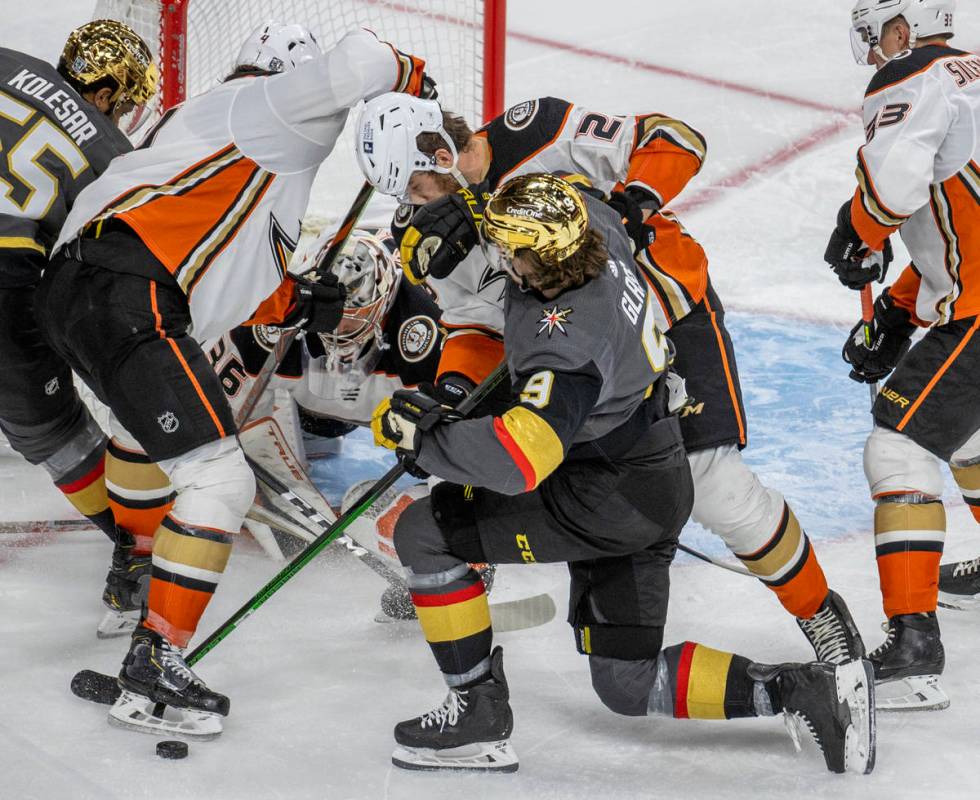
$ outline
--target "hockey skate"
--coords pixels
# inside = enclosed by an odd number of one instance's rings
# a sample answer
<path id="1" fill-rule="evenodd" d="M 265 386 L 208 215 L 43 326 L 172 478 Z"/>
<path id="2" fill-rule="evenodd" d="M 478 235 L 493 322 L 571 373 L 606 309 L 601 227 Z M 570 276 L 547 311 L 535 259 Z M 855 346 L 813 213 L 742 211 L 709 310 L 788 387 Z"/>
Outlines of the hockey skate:
<path id="1" fill-rule="evenodd" d="M 944 668 L 944 651 L 935 612 L 913 614 L 897 615 L 889 620 L 885 642 L 867 656 L 874 666 L 876 684 L 877 706 L 879 710 L 940 710 L 949 706 L 949 699 L 938 680 Z"/>
<path id="2" fill-rule="evenodd" d="M 801 730 L 808 730 L 823 754 L 828 769 L 835 773 L 852 772 L 867 774 L 874 769 L 876 754 L 876 730 L 873 670 L 869 661 L 863 659 L 836 666 L 819 662 L 804 664 L 750 665 L 750 673 L 759 680 L 776 681 L 783 705 L 784 721 L 797 750 L 801 750 Z"/>
<path id="3" fill-rule="evenodd" d="M 980 556 L 972 559 L 940 566 L 938 605 L 945 608 L 961 610 L 980 610 Z"/>
<path id="4" fill-rule="evenodd" d="M 808 619 L 797 619 L 797 623 L 813 647 L 817 661 L 840 665 L 852 660 L 865 658 L 866 653 L 862 639 L 843 599 L 835 592 L 831 590 L 815 615 Z"/>
<path id="5" fill-rule="evenodd" d="M 215 739 L 222 731 L 221 717 L 229 715 L 230 701 L 226 696 L 211 691 L 186 663 L 180 650 L 154 631 L 140 625 L 134 632 L 131 645 L 118 678 L 121 694 L 109 712 L 109 722 L 113 725 L 151 734 L 170 734 L 201 740 Z"/>
<path id="6" fill-rule="evenodd" d="M 151 559 L 149 554 L 136 556 L 132 555 L 133 539 L 129 533 L 119 530 L 102 599 L 107 609 L 97 628 L 96 636 L 101 639 L 112 638 L 131 634 L 139 621 L 142 606 L 147 597 L 150 577 Z"/>
<path id="7" fill-rule="evenodd" d="M 513 727 L 513 716 L 509 703 L 509 692 L 502 665 L 502 649 L 498 646 L 491 653 L 491 673 L 483 682 L 460 689 L 452 689 L 441 706 L 419 717 L 398 723 L 394 730 L 397 746 L 392 755 L 392 764 L 411 770 L 454 770 L 515 772 L 520 764 L 509 740 Z"/>

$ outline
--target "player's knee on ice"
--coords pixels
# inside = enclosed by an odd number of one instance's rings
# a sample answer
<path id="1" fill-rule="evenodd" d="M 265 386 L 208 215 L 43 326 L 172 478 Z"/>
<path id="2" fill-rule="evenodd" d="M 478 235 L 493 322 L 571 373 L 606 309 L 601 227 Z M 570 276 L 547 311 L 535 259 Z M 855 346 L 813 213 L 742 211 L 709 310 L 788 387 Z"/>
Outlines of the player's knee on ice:
<path id="1" fill-rule="evenodd" d="M 415 574 L 430 574 L 445 571 L 462 562 L 481 563 L 486 561 L 477 532 L 472 502 L 464 498 L 464 487 L 441 482 L 434 487 L 430 496 L 417 500 L 400 515 L 395 527 L 393 541 L 399 560 Z"/>
<path id="2" fill-rule="evenodd" d="M 650 708 L 651 694 L 656 682 L 658 658 L 651 658 L 634 661 L 590 655 L 589 660 L 593 689 L 605 706 L 615 713 L 628 716 L 645 716 Z"/>
<path id="3" fill-rule="evenodd" d="M 161 462 L 160 467 L 169 477 L 177 496 L 172 513 L 177 519 L 186 524 L 236 533 L 240 530 L 244 518 L 254 499 L 256 488 L 254 475 L 247 463 L 243 452 L 234 437 L 227 437 L 220 440 L 203 445 L 181 456 Z"/>

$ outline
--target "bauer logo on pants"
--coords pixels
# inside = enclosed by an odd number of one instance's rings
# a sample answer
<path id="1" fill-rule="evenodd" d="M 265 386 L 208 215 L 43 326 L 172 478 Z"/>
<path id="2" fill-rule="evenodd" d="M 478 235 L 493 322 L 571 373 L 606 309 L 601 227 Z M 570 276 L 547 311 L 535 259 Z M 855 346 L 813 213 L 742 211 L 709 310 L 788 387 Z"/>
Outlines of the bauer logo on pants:
<path id="1" fill-rule="evenodd" d="M 170 434 L 175 432 L 179 427 L 179 421 L 174 413 L 170 411 L 166 411 L 157 417 L 157 421 L 164 433 Z"/>

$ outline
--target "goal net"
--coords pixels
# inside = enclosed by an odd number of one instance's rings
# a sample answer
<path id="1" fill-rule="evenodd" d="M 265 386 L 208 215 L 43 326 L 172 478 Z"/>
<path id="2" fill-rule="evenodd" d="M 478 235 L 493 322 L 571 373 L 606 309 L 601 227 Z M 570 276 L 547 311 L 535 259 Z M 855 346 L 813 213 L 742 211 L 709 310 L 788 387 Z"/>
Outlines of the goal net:
<path id="1" fill-rule="evenodd" d="M 260 24 L 269 20 L 298 23 L 310 28 L 323 49 L 331 48 L 349 30 L 363 26 L 403 51 L 425 58 L 427 73 L 437 82 L 440 102 L 446 108 L 462 115 L 474 127 L 503 110 L 503 69 L 504 0 L 261 0 L 98 0 L 93 17 L 124 20 L 146 40 L 161 66 L 161 88 L 150 114 L 151 119 L 170 106 L 212 88 L 232 71 L 234 59 L 245 37 Z M 343 216 L 363 180 L 355 164 L 350 124 L 322 169 L 312 195 L 307 229 L 314 232 Z M 368 221 L 383 223 L 392 206 L 383 202 L 368 215 Z"/>

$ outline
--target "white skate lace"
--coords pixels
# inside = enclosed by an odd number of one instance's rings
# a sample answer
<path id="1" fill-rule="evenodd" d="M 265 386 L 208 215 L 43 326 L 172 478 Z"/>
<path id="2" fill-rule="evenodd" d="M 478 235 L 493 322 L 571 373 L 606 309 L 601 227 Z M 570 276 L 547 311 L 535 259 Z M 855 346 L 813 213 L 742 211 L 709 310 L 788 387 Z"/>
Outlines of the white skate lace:
<path id="1" fill-rule="evenodd" d="M 828 606 L 809 619 L 800 619 L 800 625 L 813 645 L 819 660 L 834 663 L 840 663 L 850 658 L 846 633 L 843 624 L 837 617 L 832 608 Z"/>
<path id="2" fill-rule="evenodd" d="M 161 657 L 162 665 L 166 671 L 176 675 L 185 682 L 185 686 L 192 683 L 204 686 L 203 682 L 191 669 L 186 663 L 183 657 L 182 651 L 165 641 L 160 644 Z"/>
<path id="3" fill-rule="evenodd" d="M 980 555 L 979 557 L 956 564 L 953 570 L 953 577 L 960 577 L 973 574 L 980 570 Z"/>
<path id="4" fill-rule="evenodd" d="M 439 707 L 427 713 L 420 718 L 420 727 L 425 728 L 438 725 L 441 732 L 446 724 L 453 725 L 457 724 L 460 714 L 467 706 L 466 693 L 456 690 L 450 690 L 444 703 Z"/>
<path id="5" fill-rule="evenodd" d="M 794 743 L 795 748 L 799 751 L 801 747 L 799 736 L 799 731 L 803 726 L 807 729 L 817 745 L 823 752 L 823 744 L 815 728 L 807 716 L 796 709 L 795 711 L 784 711 L 784 723 Z"/>
<path id="6" fill-rule="evenodd" d="M 889 623 L 886 634 L 886 638 L 882 644 L 868 655 L 868 658 L 873 661 L 881 661 L 885 653 L 889 650 L 895 639 L 897 634 L 897 629 L 895 625 Z"/>

